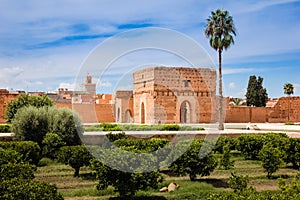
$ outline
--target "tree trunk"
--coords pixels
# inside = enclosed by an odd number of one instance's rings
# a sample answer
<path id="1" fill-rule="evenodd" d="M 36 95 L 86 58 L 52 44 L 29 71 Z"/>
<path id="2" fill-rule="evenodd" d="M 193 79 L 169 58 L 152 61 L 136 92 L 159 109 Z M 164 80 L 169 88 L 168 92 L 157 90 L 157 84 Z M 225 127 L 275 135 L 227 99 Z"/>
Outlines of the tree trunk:
<path id="1" fill-rule="evenodd" d="M 224 130 L 224 126 L 223 109 L 223 100 L 222 83 L 222 51 L 220 48 L 218 52 L 219 54 L 219 130 Z"/>
<path id="2" fill-rule="evenodd" d="M 73 168 L 75 169 L 74 176 L 75 177 L 79 177 L 79 175 L 80 167 L 75 167 L 77 168 Z"/>

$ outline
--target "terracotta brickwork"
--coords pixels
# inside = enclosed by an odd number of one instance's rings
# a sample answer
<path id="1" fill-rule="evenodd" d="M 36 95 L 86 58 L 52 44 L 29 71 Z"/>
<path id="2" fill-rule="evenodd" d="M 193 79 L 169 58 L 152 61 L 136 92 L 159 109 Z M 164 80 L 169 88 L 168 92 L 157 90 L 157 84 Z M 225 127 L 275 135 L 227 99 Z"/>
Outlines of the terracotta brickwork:
<path id="1" fill-rule="evenodd" d="M 23 92 L 9 92 L 8 90 L 4 89 L 0 89 L 0 123 L 4 123 L 7 121 L 4 118 L 6 111 L 6 105 L 13 100 L 17 98 L 20 93 L 25 93 Z"/>
<path id="2" fill-rule="evenodd" d="M 116 91 L 114 95 L 114 103 L 115 113 L 114 118 L 115 116 L 115 122 L 120 123 L 129 123 L 134 122 L 133 119 L 134 112 L 133 111 L 133 91 Z"/>
<path id="3" fill-rule="evenodd" d="M 153 67 L 134 72 L 133 76 L 134 82 L 134 89 L 133 93 L 134 105 L 134 122 L 139 123 L 149 123 L 151 124 L 160 122 L 163 123 L 202 123 L 214 121 L 216 120 L 215 103 L 216 74 L 215 70 L 208 69 L 194 68 L 170 67 Z"/>

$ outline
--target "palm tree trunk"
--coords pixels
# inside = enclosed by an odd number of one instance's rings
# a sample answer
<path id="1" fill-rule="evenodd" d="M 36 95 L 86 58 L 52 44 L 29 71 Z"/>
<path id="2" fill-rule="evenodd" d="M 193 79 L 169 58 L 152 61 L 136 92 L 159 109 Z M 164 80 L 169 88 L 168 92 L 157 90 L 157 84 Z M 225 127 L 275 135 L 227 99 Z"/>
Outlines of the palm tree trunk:
<path id="1" fill-rule="evenodd" d="M 220 48 L 218 52 L 219 54 L 219 130 L 224 130 L 223 109 L 223 100 L 222 83 L 222 51 Z"/>

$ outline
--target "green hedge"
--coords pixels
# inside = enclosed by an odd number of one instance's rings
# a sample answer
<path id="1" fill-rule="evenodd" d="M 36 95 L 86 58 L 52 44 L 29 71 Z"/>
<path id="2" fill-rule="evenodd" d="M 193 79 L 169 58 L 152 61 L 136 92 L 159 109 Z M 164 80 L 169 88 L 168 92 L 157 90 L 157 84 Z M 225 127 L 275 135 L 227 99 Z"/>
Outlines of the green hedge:
<path id="1" fill-rule="evenodd" d="M 21 154 L 21 159 L 25 162 L 29 162 L 27 163 L 37 165 L 39 162 L 41 158 L 41 154 L 40 152 L 41 150 L 38 144 L 34 142 L 30 141 L 22 141 L 18 142 L 12 141 L 14 142 L 0 142 L 0 148 L 7 149 L 15 150 L 17 152 Z"/>
<path id="2" fill-rule="evenodd" d="M 0 133 L 10 133 L 11 131 L 11 124 L 0 124 Z"/>

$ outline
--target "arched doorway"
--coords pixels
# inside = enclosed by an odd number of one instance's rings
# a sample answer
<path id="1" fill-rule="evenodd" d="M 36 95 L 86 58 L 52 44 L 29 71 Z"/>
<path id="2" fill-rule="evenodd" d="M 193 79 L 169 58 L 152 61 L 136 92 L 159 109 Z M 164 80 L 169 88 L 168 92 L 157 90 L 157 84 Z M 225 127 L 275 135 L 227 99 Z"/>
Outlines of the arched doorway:
<path id="1" fill-rule="evenodd" d="M 185 101 L 181 104 L 180 109 L 180 123 L 191 123 L 191 112 L 190 103 L 187 101 Z"/>
<path id="2" fill-rule="evenodd" d="M 141 124 L 144 124 L 145 122 L 145 107 L 143 102 L 141 105 Z"/>
<path id="3" fill-rule="evenodd" d="M 130 110 L 128 108 L 125 112 L 125 123 L 130 123 L 131 121 L 132 115 Z"/>

